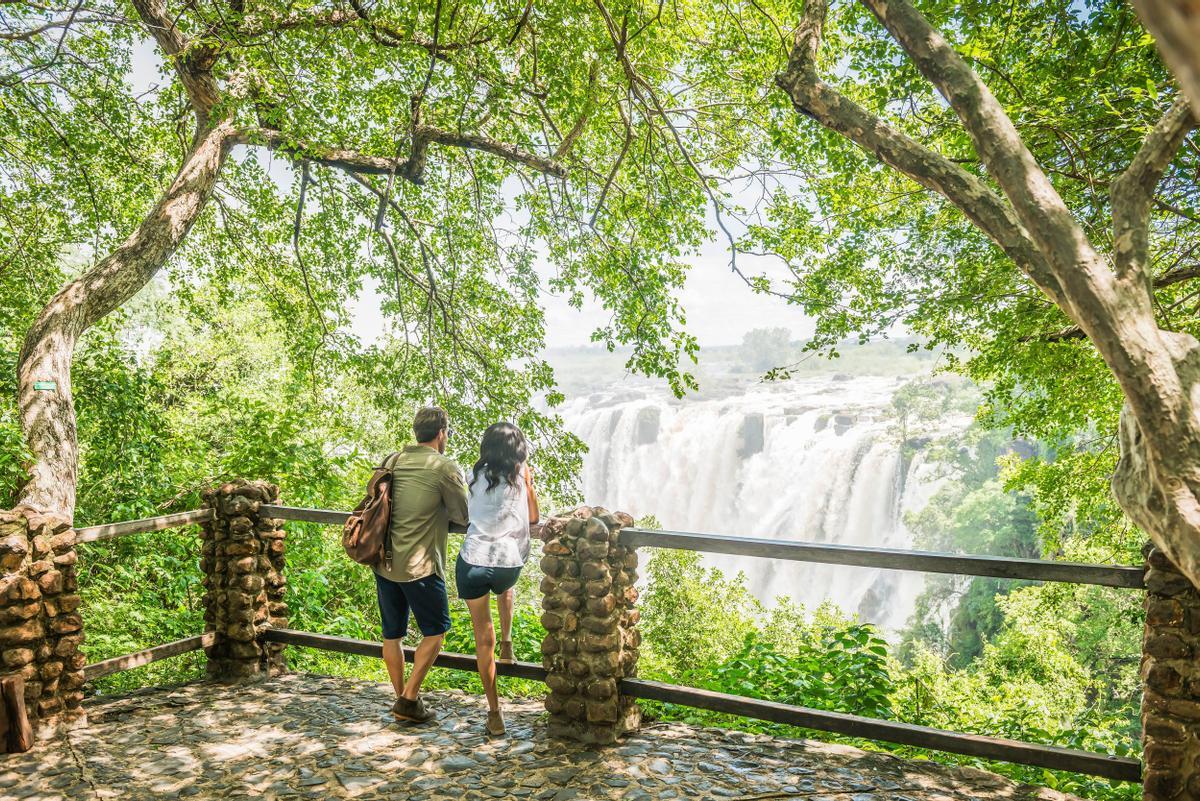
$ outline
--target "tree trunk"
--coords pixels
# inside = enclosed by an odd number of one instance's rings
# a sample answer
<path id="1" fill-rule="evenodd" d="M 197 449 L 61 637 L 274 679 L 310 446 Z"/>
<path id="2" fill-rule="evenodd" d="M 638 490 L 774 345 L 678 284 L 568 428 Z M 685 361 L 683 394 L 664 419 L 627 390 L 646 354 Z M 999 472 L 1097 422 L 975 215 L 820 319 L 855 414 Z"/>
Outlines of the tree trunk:
<path id="1" fill-rule="evenodd" d="M 46 306 L 26 336 L 18 366 L 18 399 L 24 436 L 34 456 L 30 478 L 21 495 L 20 504 L 45 513 L 54 512 L 72 520 L 76 498 L 78 442 L 71 384 L 71 368 L 76 341 L 88 328 L 137 293 L 157 273 L 177 248 L 209 200 L 232 141 L 233 128 L 227 120 L 199 129 L 191 149 L 169 188 L 131 236 L 120 246 L 83 275 L 64 286 Z"/>
<path id="2" fill-rule="evenodd" d="M 1160 332 L 1160 337 L 1174 363 L 1174 374 L 1148 373 L 1142 378 L 1146 388 L 1158 388 L 1163 395 L 1178 401 L 1177 414 L 1148 417 L 1136 414 L 1134 405 L 1127 399 L 1120 416 L 1120 457 L 1112 482 L 1113 492 L 1122 508 L 1133 522 L 1146 531 L 1179 570 L 1200 587 L 1200 402 L 1200 343 L 1189 334 Z"/>
<path id="3" fill-rule="evenodd" d="M 1134 0 L 1133 4 L 1146 28 L 1154 35 L 1159 53 L 1179 82 L 1180 86 L 1196 108 L 1200 108 L 1200 0 Z"/>

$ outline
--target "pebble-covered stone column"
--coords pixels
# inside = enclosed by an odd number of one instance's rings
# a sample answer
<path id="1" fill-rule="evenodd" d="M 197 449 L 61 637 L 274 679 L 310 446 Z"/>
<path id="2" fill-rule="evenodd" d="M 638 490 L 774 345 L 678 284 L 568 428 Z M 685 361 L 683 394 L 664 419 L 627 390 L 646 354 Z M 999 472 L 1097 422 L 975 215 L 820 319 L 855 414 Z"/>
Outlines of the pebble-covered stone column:
<path id="1" fill-rule="evenodd" d="M 1200 801 L 1200 640 L 1200 593 L 1156 547 L 1147 546 L 1146 617 L 1141 673 L 1144 684 L 1142 711 L 1144 757 L 1143 787 L 1145 801 Z"/>
<path id="2" fill-rule="evenodd" d="M 204 505 L 216 512 L 213 522 L 203 524 L 201 569 L 204 574 L 206 631 L 215 631 L 217 636 L 214 644 L 206 650 L 210 677 L 222 680 L 235 681 L 282 673 L 285 669 L 282 643 L 263 643 L 261 634 L 269 627 L 286 628 L 288 611 L 284 598 L 285 533 L 281 521 L 260 514 L 261 505 L 278 503 L 279 487 L 265 482 L 236 480 L 204 493 Z"/>
<path id="3" fill-rule="evenodd" d="M 26 709 L 39 738 L 49 737 L 66 725 L 86 723 L 82 707 L 85 657 L 79 650 L 83 637 L 75 563 L 75 532 L 70 522 L 60 517 L 43 516 L 22 508 L 14 511 L 0 511 L 0 675 L 18 675 L 24 678 Z"/>
<path id="4" fill-rule="evenodd" d="M 544 704 L 550 715 L 549 734 L 597 744 L 611 743 L 639 726 L 642 712 L 633 700 L 619 694 L 619 680 L 636 675 L 640 635 L 636 628 L 639 612 L 633 607 L 637 599 L 637 553 L 617 543 L 620 530 L 634 523 L 630 515 L 582 506 L 566 517 L 556 517 L 547 522 L 543 530 L 543 625 L 548 632 L 541 647 L 550 691 Z"/>

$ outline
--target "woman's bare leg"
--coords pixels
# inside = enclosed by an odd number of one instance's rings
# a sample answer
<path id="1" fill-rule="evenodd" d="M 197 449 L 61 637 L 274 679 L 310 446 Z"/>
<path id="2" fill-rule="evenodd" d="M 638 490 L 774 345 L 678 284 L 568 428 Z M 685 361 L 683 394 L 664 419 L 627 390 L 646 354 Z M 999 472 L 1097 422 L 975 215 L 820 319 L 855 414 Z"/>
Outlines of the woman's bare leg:
<path id="1" fill-rule="evenodd" d="M 497 604 L 500 623 L 501 634 L 500 638 L 502 642 L 506 642 L 511 641 L 511 633 L 514 614 L 514 599 L 515 597 L 514 588 L 510 588 L 497 596 Z"/>
<path id="2" fill-rule="evenodd" d="M 494 651 L 496 641 L 491 615 L 489 594 L 479 598 L 466 601 L 470 614 L 474 634 L 477 665 L 479 673 L 490 710 L 494 712 L 499 710 L 498 695 L 496 685 L 496 668 Z"/>

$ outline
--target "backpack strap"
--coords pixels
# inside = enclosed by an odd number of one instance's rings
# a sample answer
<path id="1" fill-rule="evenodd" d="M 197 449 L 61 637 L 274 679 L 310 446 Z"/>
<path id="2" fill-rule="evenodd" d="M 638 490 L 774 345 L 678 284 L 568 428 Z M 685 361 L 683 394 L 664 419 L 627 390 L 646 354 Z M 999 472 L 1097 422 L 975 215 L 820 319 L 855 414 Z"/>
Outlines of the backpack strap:
<path id="1" fill-rule="evenodd" d="M 391 570 L 393 552 L 391 531 L 389 522 L 388 532 L 384 539 L 384 551 L 383 566 L 385 570 Z M 378 469 L 392 471 L 402 452 L 397 451 L 385 458 Z M 389 492 L 391 492 L 391 487 L 389 481 Z"/>

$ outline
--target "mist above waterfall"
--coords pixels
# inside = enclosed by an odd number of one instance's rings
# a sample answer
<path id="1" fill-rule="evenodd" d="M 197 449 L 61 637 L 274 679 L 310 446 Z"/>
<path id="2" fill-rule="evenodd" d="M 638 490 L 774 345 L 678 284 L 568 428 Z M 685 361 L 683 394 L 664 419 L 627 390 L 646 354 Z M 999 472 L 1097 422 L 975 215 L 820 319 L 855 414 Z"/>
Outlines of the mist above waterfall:
<path id="1" fill-rule="evenodd" d="M 625 388 L 595 392 L 568 402 L 562 411 L 569 428 L 588 444 L 581 483 L 585 502 L 655 518 L 665 529 L 842 544 L 910 548 L 911 536 L 904 526 L 904 514 L 921 509 L 942 480 L 918 443 L 905 445 L 892 411 L 892 396 L 911 376 L 815 374 L 772 384 L 741 382 L 741 386 L 727 386 L 720 397 L 678 400 L 651 388 Z M 844 610 L 892 631 L 904 625 L 924 584 L 924 574 L 711 554 L 705 561 L 730 573 L 745 572 L 752 592 L 766 604 L 783 595 L 811 609 L 828 598 Z M 938 422 L 946 433 L 966 428 L 970 419 L 964 416 Z"/>

